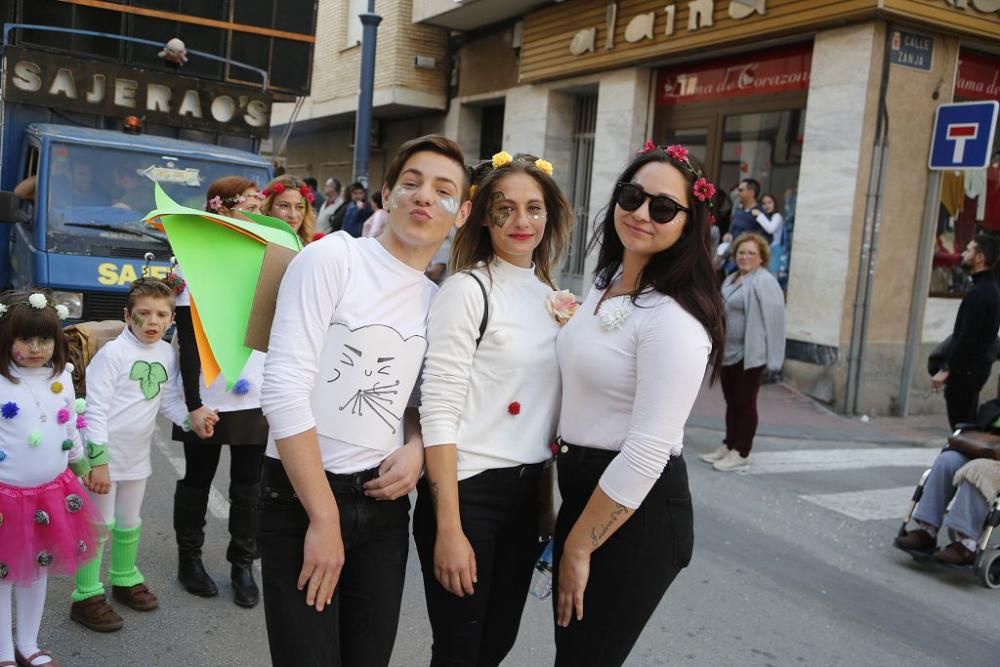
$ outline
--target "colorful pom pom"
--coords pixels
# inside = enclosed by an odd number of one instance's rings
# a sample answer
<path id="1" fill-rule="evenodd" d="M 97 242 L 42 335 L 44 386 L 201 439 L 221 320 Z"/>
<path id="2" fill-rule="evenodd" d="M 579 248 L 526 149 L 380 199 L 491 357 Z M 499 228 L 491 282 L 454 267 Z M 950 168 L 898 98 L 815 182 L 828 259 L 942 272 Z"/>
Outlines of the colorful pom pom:
<path id="1" fill-rule="evenodd" d="M 549 444 L 549 448 L 552 455 L 554 456 L 558 455 L 559 451 L 559 446 L 557 442 L 554 441 Z"/>
<path id="2" fill-rule="evenodd" d="M 69 316 L 69 311 L 68 307 L 62 304 L 56 304 L 55 308 L 57 316 L 61 320 L 66 320 Z"/>
<path id="3" fill-rule="evenodd" d="M 83 414 L 86 410 L 86 400 L 82 398 L 77 398 L 74 403 L 74 411 L 78 414 Z"/>
<path id="4" fill-rule="evenodd" d="M 517 416 L 521 410 L 521 406 L 519 402 L 515 401 L 509 404 L 508 409 L 508 413 L 513 416 Z"/>
<path id="5" fill-rule="evenodd" d="M 74 444 L 72 440 L 70 439 L 66 439 L 62 442 L 61 446 L 63 451 L 68 451 L 72 449 Z"/>
<path id="6" fill-rule="evenodd" d="M 19 414 L 19 408 L 15 402 L 8 402 L 0 406 L 0 414 L 5 419 L 12 419 Z"/>
<path id="7" fill-rule="evenodd" d="M 232 389 L 233 394 L 241 396 L 245 395 L 249 392 L 250 388 L 250 384 L 248 380 L 241 378 L 234 385 Z"/>
<path id="8" fill-rule="evenodd" d="M 87 420 L 83 415 L 79 415 L 76 420 L 76 427 L 79 431 L 87 428 Z"/>
<path id="9" fill-rule="evenodd" d="M 57 413 L 57 420 L 60 425 L 66 424 L 71 418 L 71 413 L 69 409 L 64 407 L 60 409 Z"/>
<path id="10" fill-rule="evenodd" d="M 33 448 L 37 447 L 41 444 L 42 438 L 42 434 L 38 431 L 33 431 L 28 438 L 28 445 Z"/>
<path id="11" fill-rule="evenodd" d="M 55 394 L 59 394 L 63 392 L 64 387 L 61 382 L 55 381 L 50 386 L 51 391 Z"/>
<path id="12" fill-rule="evenodd" d="M 7 457 L 6 451 L 0 450 L 0 462 L 3 462 Z"/>

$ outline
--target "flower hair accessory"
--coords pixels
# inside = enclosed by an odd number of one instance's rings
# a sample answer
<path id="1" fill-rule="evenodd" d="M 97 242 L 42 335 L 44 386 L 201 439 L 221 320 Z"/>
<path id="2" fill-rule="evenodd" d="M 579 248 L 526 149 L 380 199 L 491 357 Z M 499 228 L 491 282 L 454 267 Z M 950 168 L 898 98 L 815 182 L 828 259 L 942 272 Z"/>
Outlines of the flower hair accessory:
<path id="1" fill-rule="evenodd" d="M 474 184 L 470 186 L 469 191 L 469 199 L 474 198 L 475 195 L 478 190 L 478 186 Z"/>
<path id="2" fill-rule="evenodd" d="M 208 207 L 217 212 L 223 207 L 223 200 L 218 194 L 211 199 L 207 203 Z"/>
<path id="3" fill-rule="evenodd" d="M 181 276 L 176 273 L 177 262 L 176 257 L 171 257 L 171 269 L 162 280 L 174 293 L 176 296 L 180 296 L 184 291 L 186 287 L 186 282 Z"/>
<path id="4" fill-rule="evenodd" d="M 20 302 L 28 305 L 37 310 L 42 310 L 50 306 L 55 310 L 56 314 L 59 319 L 66 319 L 69 315 L 69 310 L 65 305 L 52 303 L 48 299 L 42 292 L 35 292 L 30 294 L 25 302 Z M 11 306 L 16 304 L 0 304 L 0 317 L 3 317 L 9 310 Z"/>
<path id="5" fill-rule="evenodd" d="M 31 294 L 28 298 L 28 302 L 30 306 L 36 309 L 43 309 L 49 304 L 44 294 L 36 292 Z"/>
<path id="6" fill-rule="evenodd" d="M 716 187 L 706 179 L 703 170 L 695 167 L 691 161 L 689 151 L 684 146 L 677 144 L 666 146 L 659 146 L 650 140 L 646 141 L 637 153 L 641 154 L 646 153 L 660 148 L 672 159 L 686 167 L 696 179 L 692 187 L 692 191 L 694 198 L 706 204 L 710 210 L 714 210 L 714 204 L 713 199 L 717 191 Z M 715 215 L 709 213 L 710 224 L 714 224 Z"/>
<path id="7" fill-rule="evenodd" d="M 491 160 L 492 166 L 495 169 L 511 164 L 513 158 L 511 154 L 505 151 L 500 151 L 492 156 Z"/>
<path id="8" fill-rule="evenodd" d="M 263 190 L 261 193 L 265 198 L 274 195 L 278 195 L 282 194 L 285 190 L 285 185 L 279 181 L 272 186 Z"/>
<path id="9" fill-rule="evenodd" d="M 302 197 L 308 200 L 310 204 L 314 202 L 315 197 L 309 187 L 305 185 L 301 185 L 298 189 Z"/>
<path id="10" fill-rule="evenodd" d="M 545 173 L 551 177 L 553 174 L 553 165 L 548 161 L 543 159 L 539 159 L 534 162 L 534 166 Z"/>

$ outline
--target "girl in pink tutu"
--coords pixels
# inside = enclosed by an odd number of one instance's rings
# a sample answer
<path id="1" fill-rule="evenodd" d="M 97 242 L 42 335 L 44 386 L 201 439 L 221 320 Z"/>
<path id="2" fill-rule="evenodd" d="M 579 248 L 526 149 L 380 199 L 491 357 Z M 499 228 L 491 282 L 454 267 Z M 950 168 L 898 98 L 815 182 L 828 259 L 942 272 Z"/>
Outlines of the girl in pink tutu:
<path id="1" fill-rule="evenodd" d="M 89 484 L 91 466 L 106 465 L 106 455 L 95 451 L 86 456 L 77 430 L 85 425 L 83 399 L 76 400 L 67 360 L 67 345 L 59 320 L 66 315 L 65 306 L 55 305 L 47 293 L 29 290 L 5 293 L 0 299 L 0 667 L 56 666 L 56 662 L 37 645 L 49 574 L 71 575 L 90 558 L 98 542 L 95 526 L 101 523 L 78 476 Z M 16 649 L 12 637 L 12 590 L 18 607 Z"/>

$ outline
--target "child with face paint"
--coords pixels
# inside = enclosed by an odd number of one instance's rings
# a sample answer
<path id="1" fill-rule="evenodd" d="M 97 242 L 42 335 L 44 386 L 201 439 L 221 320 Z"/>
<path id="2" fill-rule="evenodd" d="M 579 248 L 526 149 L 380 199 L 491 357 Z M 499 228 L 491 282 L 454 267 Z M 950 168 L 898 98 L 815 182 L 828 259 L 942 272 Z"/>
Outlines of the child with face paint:
<path id="1" fill-rule="evenodd" d="M 425 596 L 433 633 L 432 664 L 499 665 L 513 646 L 540 546 L 554 532 L 550 445 L 556 433 L 561 389 L 554 341 L 561 324 L 547 308 L 554 291 L 552 273 L 566 245 L 572 220 L 570 205 L 553 180 L 549 163 L 530 155 L 498 154 L 474 170 L 474 193 L 469 221 L 457 232 L 452 248 L 453 275 L 444 282 L 430 310 L 420 413 L 425 445 L 426 475 L 419 484 L 413 531 L 423 571 Z"/>
<path id="2" fill-rule="evenodd" d="M 179 386 L 176 351 L 162 339 L 174 318 L 174 292 L 165 282 L 144 277 L 132 283 L 124 313 L 126 327 L 118 337 L 101 347 L 88 365 L 86 375 L 87 417 L 77 419 L 77 426 L 82 429 L 88 455 L 108 462 L 106 469 L 97 469 L 91 476 L 91 489 L 105 494 L 91 497 L 112 538 L 109 578 L 114 599 L 138 611 L 149 611 L 158 608 L 158 600 L 149 589 L 136 565 L 141 532 L 140 512 L 147 480 L 151 473 L 151 442 L 158 412 L 179 425 L 191 426 Z M 71 619 L 92 630 L 104 633 L 120 629 L 124 622 L 106 600 L 100 574 L 104 548 L 103 541 L 87 555 L 93 559 L 77 572 L 75 589 L 72 594 Z M 208 417 L 209 425 L 214 424 L 216 415 Z"/>
<path id="3" fill-rule="evenodd" d="M 91 468 L 106 469 L 106 462 L 99 454 L 88 460 L 79 435 L 71 368 L 67 366 L 67 344 L 60 325 L 58 309 L 45 292 L 30 290 L 5 293 L 0 299 L 0 507 L 0 666 L 56 664 L 45 650 L 39 650 L 38 639 L 49 575 L 73 575 L 89 558 L 101 539 L 96 528 L 99 517 L 78 476 L 89 486 Z M 12 593 L 17 603 L 17 640 L 15 648 L 12 631 Z"/>
<path id="4" fill-rule="evenodd" d="M 398 624 L 409 542 L 409 491 L 414 488 L 424 463 L 414 392 L 425 353 L 427 313 L 437 287 L 422 274 L 425 267 L 452 228 L 463 224 L 470 208 L 462 149 L 452 140 L 431 134 L 405 143 L 388 167 L 383 192 L 389 221 L 379 238 L 354 238 L 345 231 L 333 233 L 308 246 L 292 260 L 280 286 L 264 370 L 261 405 L 269 424 L 271 437 L 262 468 L 260 522 L 264 606 L 272 660 L 276 664 L 328 665 L 339 664 L 378 667 L 389 663 Z"/>

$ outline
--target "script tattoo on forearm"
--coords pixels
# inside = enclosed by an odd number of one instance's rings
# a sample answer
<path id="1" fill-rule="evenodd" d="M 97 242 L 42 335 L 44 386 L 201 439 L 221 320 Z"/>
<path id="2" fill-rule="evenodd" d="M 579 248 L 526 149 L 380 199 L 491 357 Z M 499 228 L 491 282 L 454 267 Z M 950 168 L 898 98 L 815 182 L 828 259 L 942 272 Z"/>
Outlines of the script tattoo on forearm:
<path id="1" fill-rule="evenodd" d="M 595 548 L 600 545 L 602 541 L 614 524 L 622 517 L 628 514 L 629 510 L 628 508 L 616 502 L 615 508 L 611 513 L 606 523 L 599 527 L 594 527 L 591 532 L 592 544 Z"/>

